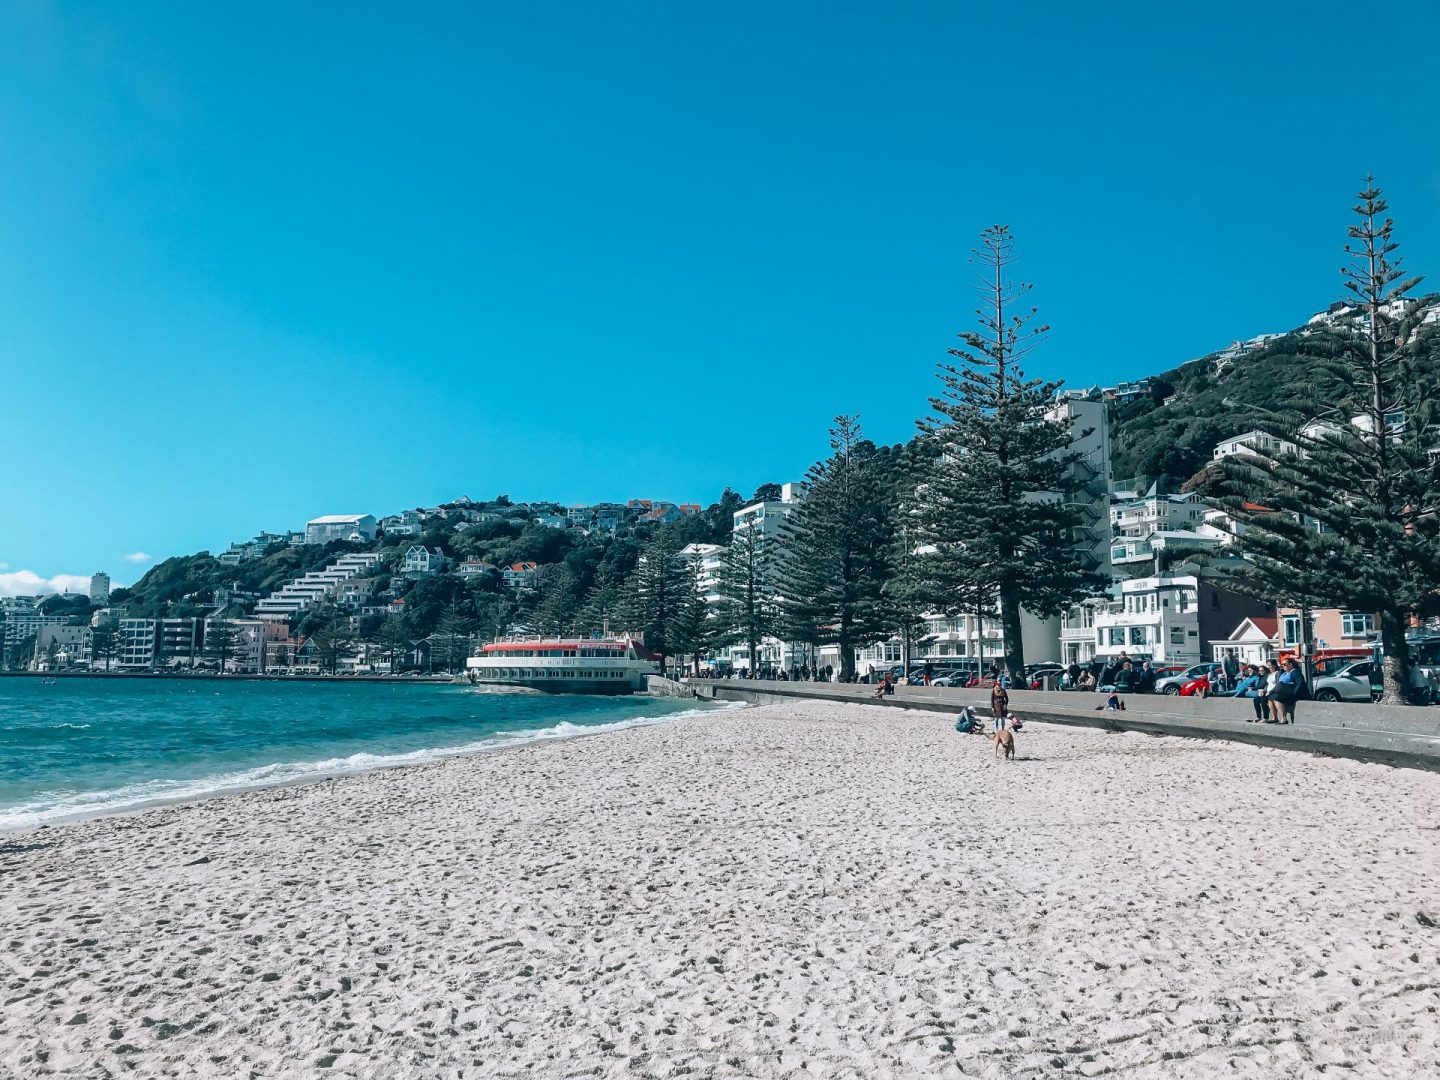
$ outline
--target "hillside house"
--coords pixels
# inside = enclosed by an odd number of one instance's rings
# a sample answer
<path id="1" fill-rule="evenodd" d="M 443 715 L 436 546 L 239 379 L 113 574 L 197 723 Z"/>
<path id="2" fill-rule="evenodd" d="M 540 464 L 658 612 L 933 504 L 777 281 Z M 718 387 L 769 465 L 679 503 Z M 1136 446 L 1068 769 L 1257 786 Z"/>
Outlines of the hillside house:
<path id="1" fill-rule="evenodd" d="M 502 586 L 508 589 L 534 588 L 538 574 L 538 564 L 532 561 L 524 561 L 515 563 L 501 570 Z"/>
<path id="2" fill-rule="evenodd" d="M 437 573 L 443 570 L 450 560 L 438 549 L 431 549 L 419 544 L 410 546 L 405 553 L 402 570 L 406 576 L 419 576 Z"/>

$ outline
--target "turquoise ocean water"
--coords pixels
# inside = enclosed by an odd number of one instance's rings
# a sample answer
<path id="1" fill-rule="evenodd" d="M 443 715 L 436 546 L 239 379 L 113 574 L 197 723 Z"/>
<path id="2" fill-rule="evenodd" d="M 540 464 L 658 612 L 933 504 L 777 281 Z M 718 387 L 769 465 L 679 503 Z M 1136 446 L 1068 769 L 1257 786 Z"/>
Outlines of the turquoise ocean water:
<path id="1" fill-rule="evenodd" d="M 159 799 L 192 798 L 250 787 L 410 763 L 530 741 L 658 722 L 707 706 L 683 699 L 494 693 L 463 686 L 433 684 L 69 678 L 48 685 L 35 678 L 0 678 L 0 830 L 34 826 L 73 815 L 125 810 Z"/>

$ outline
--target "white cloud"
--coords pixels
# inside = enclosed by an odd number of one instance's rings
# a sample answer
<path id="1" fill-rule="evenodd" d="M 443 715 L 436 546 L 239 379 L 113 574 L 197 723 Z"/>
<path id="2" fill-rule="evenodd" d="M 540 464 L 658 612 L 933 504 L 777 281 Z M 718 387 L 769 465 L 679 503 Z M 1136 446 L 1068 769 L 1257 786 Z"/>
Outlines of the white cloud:
<path id="1" fill-rule="evenodd" d="M 0 574 L 0 596 L 30 595 L 61 592 L 88 593 L 90 579 L 88 575 L 58 574 L 47 580 L 31 571 L 23 570 Z"/>
<path id="2" fill-rule="evenodd" d="M 134 564 L 139 564 L 151 561 L 151 556 L 143 551 L 139 551 L 123 555 L 122 559 L 127 562 Z"/>

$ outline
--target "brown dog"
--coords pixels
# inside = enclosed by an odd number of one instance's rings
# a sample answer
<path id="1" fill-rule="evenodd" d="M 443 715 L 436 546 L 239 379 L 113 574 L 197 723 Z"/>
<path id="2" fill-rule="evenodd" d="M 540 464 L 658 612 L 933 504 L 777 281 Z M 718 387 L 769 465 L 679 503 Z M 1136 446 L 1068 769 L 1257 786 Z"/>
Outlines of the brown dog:
<path id="1" fill-rule="evenodd" d="M 990 737 L 996 744 L 995 748 L 996 756 L 1001 756 L 1002 752 L 1005 759 L 1010 760 L 1014 758 L 1015 750 L 1013 733 L 1007 729 L 991 733 Z"/>

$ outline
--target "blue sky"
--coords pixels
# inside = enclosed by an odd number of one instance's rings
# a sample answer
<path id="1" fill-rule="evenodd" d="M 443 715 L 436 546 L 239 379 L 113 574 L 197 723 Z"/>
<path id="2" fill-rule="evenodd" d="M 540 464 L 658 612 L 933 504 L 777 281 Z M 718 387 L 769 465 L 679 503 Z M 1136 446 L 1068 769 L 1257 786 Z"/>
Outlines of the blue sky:
<path id="1" fill-rule="evenodd" d="M 1290 328 L 1335 297 L 1350 198 L 1368 170 L 1386 186 L 1412 270 L 1440 263 L 1440 150 L 1433 54 L 1440 18 L 1435 5 L 1388 5 L 1360 28 L 1352 6 L 1333 4 L 738 3 L 724 4 L 104 5 L 17 3 L 0 7 L 0 563 L 0 593 L 99 569 L 131 581 L 153 561 L 338 512 L 385 513 L 462 494 L 579 501 L 635 496 L 711 502 L 722 489 L 796 477 L 823 451 L 830 417 L 855 411 L 877 441 L 907 439 L 932 389 L 934 365 L 972 316 L 966 253 L 987 224 L 1012 225 L 1050 335 L 1031 372 L 1085 384 L 1154 372 L 1254 333 Z"/>

